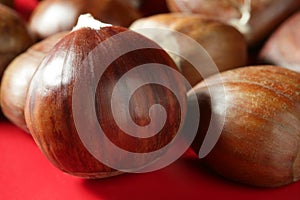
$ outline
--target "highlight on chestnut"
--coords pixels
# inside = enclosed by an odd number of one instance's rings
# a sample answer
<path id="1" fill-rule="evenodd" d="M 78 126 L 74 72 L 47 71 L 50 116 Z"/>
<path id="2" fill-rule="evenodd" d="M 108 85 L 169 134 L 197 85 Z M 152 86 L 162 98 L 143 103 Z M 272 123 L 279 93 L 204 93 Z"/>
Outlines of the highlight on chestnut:
<path id="1" fill-rule="evenodd" d="M 182 57 L 195 66 L 197 71 L 203 77 L 218 73 L 218 68 L 201 45 L 185 35 L 178 32 L 165 29 L 150 29 L 130 30 L 126 28 L 102 23 L 94 19 L 90 14 L 80 16 L 77 27 L 58 42 L 45 58 L 32 78 L 28 91 L 25 109 L 25 117 L 28 128 L 34 139 L 45 156 L 57 167 L 63 171 L 73 175 L 88 178 L 99 178 L 108 177 L 128 172 L 139 173 L 157 170 L 167 166 L 177 160 L 190 146 L 196 136 L 199 124 L 200 112 L 196 94 L 190 94 L 187 101 L 187 94 L 192 88 L 187 78 L 183 76 L 169 54 L 174 54 Z M 150 32 L 159 31 L 164 35 L 172 35 L 172 39 L 187 43 L 198 53 L 198 57 L 190 56 L 176 47 L 176 43 L 157 43 L 139 33 L 144 31 Z M 207 135 L 199 152 L 199 157 L 204 157 L 215 145 L 222 130 L 222 126 L 212 124 L 208 130 Z M 225 95 L 223 90 L 217 95 Z"/>

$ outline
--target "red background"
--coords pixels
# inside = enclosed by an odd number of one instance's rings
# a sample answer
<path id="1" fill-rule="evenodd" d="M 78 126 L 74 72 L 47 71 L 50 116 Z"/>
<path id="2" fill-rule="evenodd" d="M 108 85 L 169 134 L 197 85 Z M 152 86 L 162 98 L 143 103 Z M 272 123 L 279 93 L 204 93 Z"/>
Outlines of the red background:
<path id="1" fill-rule="evenodd" d="M 261 199 L 266 200 L 270 199 L 275 200 L 300 200 L 300 182 L 283 187 L 273 189 L 257 188 L 243 185 L 226 180 L 203 167 L 200 162 L 190 150 L 181 158 L 171 165 L 161 170 L 154 172 L 142 174 L 127 174 L 111 178 L 99 180 L 86 180 L 71 176 L 60 171 L 53 166 L 46 159 L 38 149 L 30 135 L 23 132 L 2 117 L 0 120 L 0 199 L 8 200 L 13 199 L 27 200 L 38 199 L 36 200 L 52 199 L 62 200 L 69 199 L 75 200 L 112 199 L 174 199 L 240 199 L 246 200 Z M 36 4 L 36 0 L 16 0 L 16 9 L 27 17 Z"/>

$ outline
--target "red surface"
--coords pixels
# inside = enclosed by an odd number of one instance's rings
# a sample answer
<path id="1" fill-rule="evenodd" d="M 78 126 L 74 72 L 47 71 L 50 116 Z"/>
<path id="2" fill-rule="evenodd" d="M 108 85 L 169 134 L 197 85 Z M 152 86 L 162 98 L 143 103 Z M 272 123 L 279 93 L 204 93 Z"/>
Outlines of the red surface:
<path id="1" fill-rule="evenodd" d="M 37 147 L 29 134 L 23 132 L 5 120 L 0 120 L 0 199 L 11 200 L 11 199 L 30 200 L 34 199 L 41 200 L 63 200 L 70 199 L 74 200 L 115 199 L 142 199 L 146 200 L 155 199 L 210 199 L 255 200 L 266 200 L 270 199 L 275 200 L 300 200 L 300 182 L 283 187 L 272 189 L 255 188 L 228 181 L 204 168 L 192 152 L 188 152 L 181 158 L 171 165 L 159 171 L 143 174 L 127 174 L 111 178 L 99 180 L 86 180 L 71 176 L 62 172 L 54 167 L 42 154 Z"/>
<path id="2" fill-rule="evenodd" d="M 31 136 L 23 132 L 4 119 L 0 119 L 0 199 L 7 200 L 35 200 L 33 199 L 42 200 L 63 200 L 70 199 L 74 200 L 115 199 L 130 200 L 139 199 L 147 200 L 154 199 L 217 199 L 248 200 L 259 199 L 266 200 L 270 199 L 275 200 L 300 200 L 300 182 L 283 187 L 272 189 L 255 188 L 231 182 L 220 177 L 209 171 L 202 166 L 200 162 L 191 151 L 187 152 L 183 157 L 171 165 L 161 170 L 155 172 L 143 174 L 127 174 L 111 178 L 99 180 L 85 180 L 63 173 L 57 169 L 44 157 L 35 144 Z M 35 0 L 17 0 L 17 9 L 27 17 L 35 4 Z"/>

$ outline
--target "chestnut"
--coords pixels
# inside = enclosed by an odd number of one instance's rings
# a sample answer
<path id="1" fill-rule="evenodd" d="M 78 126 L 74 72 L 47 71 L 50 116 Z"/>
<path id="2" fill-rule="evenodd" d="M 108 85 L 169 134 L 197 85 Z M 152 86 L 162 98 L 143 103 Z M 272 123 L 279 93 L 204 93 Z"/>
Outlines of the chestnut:
<path id="1" fill-rule="evenodd" d="M 205 157 L 202 160 L 207 166 L 223 176 L 235 181 L 255 186 L 266 187 L 277 187 L 292 183 L 300 179 L 300 78 L 299 74 L 290 70 L 276 66 L 262 65 L 264 66 L 250 66 L 231 70 L 223 72 L 219 75 L 213 75 L 197 85 L 193 89 L 197 96 L 199 103 L 201 112 L 204 111 L 197 136 L 192 147 L 197 153 L 200 148 L 208 126 L 213 120 L 216 125 L 224 126 L 218 141 L 210 153 Z M 225 90 L 225 96 L 220 95 L 219 91 Z M 212 94 L 208 92 L 207 88 L 211 88 Z M 224 121 L 224 124 L 219 124 L 219 121 Z M 211 118 L 212 113 L 217 117 Z M 222 118 L 226 120 L 219 120 Z"/>
<path id="2" fill-rule="evenodd" d="M 297 12 L 292 16 L 285 21 L 271 36 L 266 42 L 262 48 L 259 54 L 259 60 L 264 63 L 272 64 L 276 65 L 293 70 L 300 73 L 300 57 L 299 59 L 300 51 L 300 41 L 299 37 L 300 21 L 300 12 Z"/>
<path id="3" fill-rule="evenodd" d="M 145 16 L 149 16 L 161 13 L 168 13 L 169 11 L 168 7 L 167 6 L 166 0 L 125 0 L 125 2 L 127 2 L 135 8 L 145 17 Z"/>
<path id="4" fill-rule="evenodd" d="M 155 152 L 150 157 L 150 161 L 158 159 L 163 152 L 158 151 L 175 137 L 186 112 L 186 90 L 185 83 L 178 78 L 179 73 L 175 64 L 168 54 L 154 42 L 135 32 L 123 27 L 109 25 L 94 20 L 86 14 L 79 18 L 78 25 L 68 34 L 59 41 L 45 57 L 32 78 L 27 94 L 25 108 L 25 119 L 28 128 L 38 146 L 51 163 L 61 170 L 70 174 L 86 178 L 101 178 L 108 177 L 148 166 L 149 152 Z M 151 80 L 162 80 L 177 91 L 175 96 L 175 92 Z"/>
<path id="5" fill-rule="evenodd" d="M 26 132 L 29 132 L 26 125 L 24 113 L 25 99 L 26 99 L 27 89 L 34 73 L 43 59 L 51 49 L 67 32 L 62 32 L 49 37 L 37 43 L 32 46 L 25 52 L 19 55 L 9 64 L 5 70 L 1 81 L 0 92 L 0 103 L 3 114 L 8 119 L 14 124 Z"/>
<path id="6" fill-rule="evenodd" d="M 258 46 L 266 39 L 273 30 L 289 16 L 300 8 L 300 2 L 297 0 L 280 1 L 282 0 L 221 0 L 191 0 L 187 1 L 183 0 L 167 0 L 168 6 L 171 11 L 176 12 L 195 13 L 204 15 L 212 18 L 217 19 L 234 26 L 244 34 L 250 46 Z"/>
<path id="7" fill-rule="evenodd" d="M 33 38 L 28 29 L 25 22 L 16 11 L 4 5 L 0 4 L 0 45 L 1 43 L 0 50 L 0 77 L 2 77 L 3 72 L 6 67 L 15 57 L 26 49 L 33 44 Z"/>
<path id="8" fill-rule="evenodd" d="M 125 26 L 125 27 L 129 26 L 132 22 L 140 17 L 140 13 L 135 9 L 131 5 L 127 4 L 120 0 L 91 0 L 87 1 L 83 0 L 45 0 L 40 2 L 36 8 L 35 8 L 29 20 L 29 25 L 33 33 L 39 38 L 44 38 L 49 36 L 55 33 L 63 31 L 70 31 L 76 24 L 78 18 L 80 14 L 90 13 L 96 18 L 104 22 L 116 25 Z"/>
<path id="9" fill-rule="evenodd" d="M 244 37 L 240 32 L 233 27 L 218 21 L 204 17 L 200 15 L 193 14 L 171 13 L 160 14 L 136 20 L 130 27 L 132 29 L 139 32 L 139 29 L 146 30 L 141 32 L 143 34 L 150 37 L 159 44 L 166 43 L 176 42 L 179 49 L 190 57 L 198 57 L 202 55 L 195 55 L 195 50 L 183 41 L 174 37 L 172 33 L 164 35 L 160 29 L 166 29 L 183 34 L 186 36 L 191 38 L 197 42 L 204 48 L 217 66 L 219 71 L 223 71 L 246 65 L 247 61 L 247 49 L 248 47 Z M 201 81 L 204 77 L 202 77 L 193 65 L 184 58 L 173 55 L 172 56 L 182 73 L 189 81 L 192 86 Z M 202 68 L 210 68 L 213 66 L 207 66 L 203 64 L 201 70 L 210 70 Z M 147 31 L 148 28 L 158 29 L 156 31 Z"/>

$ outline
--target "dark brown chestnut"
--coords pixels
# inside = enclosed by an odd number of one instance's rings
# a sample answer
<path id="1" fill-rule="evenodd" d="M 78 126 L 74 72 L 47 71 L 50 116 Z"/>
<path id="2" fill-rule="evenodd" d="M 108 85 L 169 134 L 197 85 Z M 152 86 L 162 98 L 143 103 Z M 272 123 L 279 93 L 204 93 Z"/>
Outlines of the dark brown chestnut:
<path id="1" fill-rule="evenodd" d="M 96 21 L 90 22 L 91 18 L 84 16 L 79 20 L 83 27 L 77 25 L 74 30 L 59 41 L 44 59 L 33 77 L 28 90 L 25 108 L 25 117 L 28 128 L 38 146 L 50 161 L 61 170 L 70 174 L 87 178 L 100 178 L 112 176 L 130 171 L 132 165 L 137 165 L 142 168 L 149 163 L 147 156 L 149 152 L 155 152 L 166 145 L 176 136 L 180 123 L 184 118 L 186 110 L 186 87 L 178 77 L 177 67 L 169 55 L 154 42 L 139 34 L 123 27 L 107 25 Z M 163 81 L 177 90 L 177 96 L 167 88 L 152 82 L 152 79 Z M 162 111 L 165 110 L 165 123 L 160 128 Z M 151 160 L 159 159 L 160 155 L 151 156 Z M 122 167 L 116 166 L 110 162 L 121 163 Z M 158 133 L 153 135 L 152 130 L 153 126 Z M 157 65 L 164 67 L 157 71 Z M 128 134 L 128 129 L 134 131 Z M 135 88 L 133 93 L 127 94 Z M 163 107 L 157 107 L 157 103 Z M 137 154 L 141 154 L 139 159 Z"/>
<path id="2" fill-rule="evenodd" d="M 31 47 L 25 52 L 16 57 L 7 67 L 4 72 L 1 82 L 0 91 L 0 103 L 3 114 L 13 123 L 24 131 L 29 132 L 26 125 L 25 120 L 24 111 L 25 101 L 28 87 L 32 77 L 34 73 L 43 59 L 51 49 L 67 32 L 62 32 L 49 37 L 37 43 Z"/>
<path id="3" fill-rule="evenodd" d="M 132 5 L 132 7 L 136 8 L 142 15 L 143 16 L 149 16 L 161 13 L 168 13 L 169 11 L 168 7 L 167 6 L 166 0 L 124 0 L 124 2 L 128 2 L 128 4 Z"/>
<path id="4" fill-rule="evenodd" d="M 223 126 L 222 132 L 218 141 L 210 153 L 202 159 L 205 164 L 220 174 L 232 180 L 255 186 L 268 187 L 276 187 L 292 183 L 300 179 L 300 77 L 298 73 L 276 66 L 250 66 L 223 72 L 219 75 L 215 75 L 196 85 L 193 90 L 197 95 L 201 111 L 202 119 L 200 128 L 196 138 L 192 146 L 197 153 L 201 146 L 209 124 L 213 122 L 217 126 Z M 221 90 L 225 90 L 225 95 L 221 95 Z M 206 111 L 204 116 L 202 111 Z M 219 123 L 224 121 L 224 125 Z"/>
<path id="5" fill-rule="evenodd" d="M 0 76 L 1 78 L 4 70 L 7 66 L 15 57 L 26 49 L 33 44 L 33 39 L 27 28 L 25 21 L 21 18 L 17 12 L 10 8 L 4 5 L 0 4 L 0 45 L 1 43 L 0 50 Z"/>

